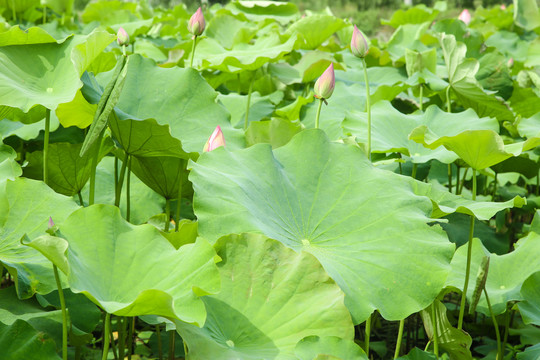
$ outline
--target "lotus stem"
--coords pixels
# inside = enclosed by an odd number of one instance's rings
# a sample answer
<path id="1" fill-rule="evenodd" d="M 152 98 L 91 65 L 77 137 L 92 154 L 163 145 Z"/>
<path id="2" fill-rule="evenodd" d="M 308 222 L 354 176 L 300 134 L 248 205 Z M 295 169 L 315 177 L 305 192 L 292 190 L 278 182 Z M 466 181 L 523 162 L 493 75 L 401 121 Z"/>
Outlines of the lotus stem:
<path id="1" fill-rule="evenodd" d="M 156 332 L 158 344 L 158 354 L 159 360 L 163 360 L 163 351 L 162 349 L 163 347 L 160 328 L 160 324 L 157 324 L 156 327 Z"/>
<path id="2" fill-rule="evenodd" d="M 361 58 L 363 66 L 364 73 L 364 77 L 366 89 L 366 108 L 368 124 L 367 135 L 368 142 L 367 145 L 367 152 L 368 158 L 371 162 L 371 134 L 372 130 L 371 115 L 371 107 L 370 94 L 369 81 L 367 71 L 367 66 L 366 62 L 364 58 Z"/>
<path id="3" fill-rule="evenodd" d="M 394 359 L 397 359 L 399 356 L 402 340 L 404 327 L 404 319 L 401 319 L 399 325 L 398 336 L 397 340 L 396 347 L 394 355 Z"/>
<path id="4" fill-rule="evenodd" d="M 53 269 L 56 283 L 58 290 L 58 292 L 62 314 L 62 359 L 67 360 L 67 346 L 68 341 L 67 318 L 67 312 L 65 300 L 62 288 L 58 271 L 57 266 L 53 264 Z"/>
<path id="5" fill-rule="evenodd" d="M 417 179 L 416 178 L 417 173 L 418 165 L 417 163 L 413 163 L 412 172 L 411 176 L 413 179 Z"/>
<path id="6" fill-rule="evenodd" d="M 419 110 L 422 111 L 423 111 L 423 84 L 420 84 L 419 93 L 420 91 L 419 98 Z"/>
<path id="7" fill-rule="evenodd" d="M 128 352 L 127 354 L 128 360 L 131 360 L 132 356 L 133 344 L 133 339 L 135 324 L 135 317 L 130 317 L 128 327 L 129 325 L 128 334 L 128 338 L 127 342 Z"/>
<path id="8" fill-rule="evenodd" d="M 178 232 L 179 228 L 179 224 L 181 216 L 180 217 L 181 208 L 182 190 L 183 184 L 182 179 L 182 175 L 185 165 L 185 163 L 183 159 L 179 161 L 181 161 L 179 178 L 179 184 L 178 195 L 176 212 L 175 225 L 175 232 Z"/>
<path id="9" fill-rule="evenodd" d="M 169 333 L 169 360 L 175 360 L 175 335 L 176 331 L 174 330 L 170 330 Z"/>
<path id="10" fill-rule="evenodd" d="M 193 68 L 193 63 L 194 55 L 196 47 L 197 37 L 195 34 L 193 37 L 192 50 L 190 56 L 190 68 Z"/>
<path id="11" fill-rule="evenodd" d="M 501 346 L 501 338 L 497 321 L 492 309 L 491 305 L 486 288 L 484 286 L 484 293 L 490 314 L 491 314 L 492 320 L 495 328 L 497 343 L 497 355 L 496 360 L 502 360 L 503 358 L 503 352 Z"/>
<path id="12" fill-rule="evenodd" d="M 452 190 L 452 164 L 450 164 L 452 163 L 448 164 L 448 185 L 449 191 L 451 194 Z"/>
<path id="13" fill-rule="evenodd" d="M 13 21 L 16 22 L 17 20 L 16 12 L 15 7 L 15 0 L 10 1 L 12 2 L 11 8 L 12 6 L 12 11 Z"/>
<path id="14" fill-rule="evenodd" d="M 244 130 L 247 130 L 250 106 L 252 91 L 253 84 L 254 80 L 254 77 L 253 77 L 250 82 L 249 88 L 248 91 L 248 95 L 246 107 L 245 116 L 244 126 Z"/>
<path id="15" fill-rule="evenodd" d="M 77 193 L 80 204 L 80 205 L 84 207 L 84 204 L 81 192 L 80 191 Z"/>
<path id="16" fill-rule="evenodd" d="M 46 8 L 47 9 L 45 5 L 43 5 L 43 23 L 44 25 L 47 21 L 47 12 Z"/>
<path id="17" fill-rule="evenodd" d="M 127 319 L 124 317 L 120 316 L 119 315 L 117 324 L 118 332 L 118 353 L 119 359 L 124 359 L 125 344 L 126 326 Z"/>
<path id="18" fill-rule="evenodd" d="M 121 195 L 123 184 L 124 179 L 128 161 L 129 155 L 130 154 L 126 153 L 124 158 L 120 172 L 118 185 L 117 190 L 115 196 L 115 206 L 119 207 L 120 205 Z"/>
<path id="19" fill-rule="evenodd" d="M 109 343 L 110 337 L 109 339 L 110 325 L 110 313 L 107 312 L 105 316 L 104 324 L 104 328 L 103 339 L 104 343 L 102 356 L 102 360 L 107 360 L 109 348 Z"/>
<path id="20" fill-rule="evenodd" d="M 92 158 L 90 178 L 89 191 L 89 206 L 94 204 L 95 196 L 95 186 L 97 166 L 101 145 L 102 140 L 104 133 L 103 129 L 98 138 L 94 146 L 96 147 L 94 155 Z"/>
<path id="21" fill-rule="evenodd" d="M 450 85 L 449 85 L 446 90 L 447 109 L 447 112 L 450 113 L 451 111 L 450 93 Z"/>
<path id="22" fill-rule="evenodd" d="M 369 360 L 369 356 L 370 338 L 371 320 L 371 313 L 370 315 L 366 321 L 365 330 L 365 350 L 364 348 L 367 357 Z"/>
<path id="23" fill-rule="evenodd" d="M 127 170 L 126 189 L 126 219 L 129 223 L 130 219 L 130 183 L 131 167 L 132 157 L 130 156 L 128 161 Z"/>
<path id="24" fill-rule="evenodd" d="M 46 112 L 45 122 L 44 137 L 43 159 L 43 180 L 48 186 L 48 152 L 49 144 L 50 122 L 50 109 L 47 109 Z"/>
<path id="25" fill-rule="evenodd" d="M 431 313 L 432 318 L 433 334 L 434 355 L 435 355 L 438 360 L 439 355 L 438 346 L 438 331 L 437 324 L 438 320 L 437 313 L 436 304 L 435 302 L 430 306 L 432 306 Z"/>
<path id="26" fill-rule="evenodd" d="M 463 325 L 463 320 L 465 309 L 466 297 L 469 281 L 471 263 L 472 249 L 472 243 L 474 231 L 475 219 L 474 215 L 471 215 L 469 235 L 468 243 L 467 258 L 465 280 L 463 290 L 461 296 L 461 300 L 459 316 L 458 323 L 458 329 L 461 330 Z M 476 169 L 473 168 L 473 177 L 472 200 L 475 201 L 476 199 L 476 186 L 477 188 L 476 179 Z"/>
<path id="27" fill-rule="evenodd" d="M 316 115 L 315 128 L 318 129 L 319 127 L 320 111 L 321 113 L 322 104 L 324 100 L 322 98 L 318 100 L 320 101 L 319 102 L 318 107 Z"/>
<path id="28" fill-rule="evenodd" d="M 166 198 L 166 217 L 164 226 L 164 230 L 165 232 L 169 232 L 170 222 L 170 199 Z"/>

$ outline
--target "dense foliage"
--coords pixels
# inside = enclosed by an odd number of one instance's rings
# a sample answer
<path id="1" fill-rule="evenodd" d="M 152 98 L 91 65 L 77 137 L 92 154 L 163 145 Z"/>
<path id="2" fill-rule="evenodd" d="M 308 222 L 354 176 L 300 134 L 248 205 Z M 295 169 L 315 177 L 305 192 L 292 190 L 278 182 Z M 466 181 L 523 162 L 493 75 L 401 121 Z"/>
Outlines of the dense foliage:
<path id="1" fill-rule="evenodd" d="M 78 15 L 71 0 L 0 0 L 0 212 L 0 358 L 5 359 L 174 359 L 508 359 L 531 360 L 540 358 L 540 141 L 540 13 L 535 0 L 515 0 L 513 5 L 481 8 L 450 18 L 444 1 L 399 10 L 382 23 L 393 29 L 389 40 L 366 37 L 361 28 L 329 12 L 299 11 L 294 3 L 266 1 L 234 1 L 189 12 L 185 6 L 153 8 L 148 2 L 92 1 Z"/>

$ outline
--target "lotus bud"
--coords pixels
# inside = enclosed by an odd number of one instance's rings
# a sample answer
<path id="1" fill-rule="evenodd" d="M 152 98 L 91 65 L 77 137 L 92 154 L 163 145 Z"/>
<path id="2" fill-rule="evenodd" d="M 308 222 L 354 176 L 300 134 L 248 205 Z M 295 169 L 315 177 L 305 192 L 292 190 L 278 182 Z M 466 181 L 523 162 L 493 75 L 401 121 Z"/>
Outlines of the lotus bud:
<path id="1" fill-rule="evenodd" d="M 458 19 L 462 21 L 467 25 L 469 25 L 471 21 L 471 15 L 468 9 L 464 9 L 460 14 L 458 18 Z"/>
<path id="2" fill-rule="evenodd" d="M 117 33 L 117 39 L 118 45 L 122 46 L 126 46 L 128 45 L 130 40 L 129 37 L 128 33 L 121 27 L 120 27 Z"/>
<path id="3" fill-rule="evenodd" d="M 329 67 L 325 71 L 318 79 L 315 84 L 314 89 L 315 94 L 315 98 L 320 99 L 326 99 L 330 98 L 334 90 L 335 84 L 335 78 L 333 64 L 332 62 Z"/>
<path id="4" fill-rule="evenodd" d="M 511 58 L 507 61 L 507 64 L 508 68 L 512 68 L 514 64 L 514 60 L 515 59 Z"/>
<path id="5" fill-rule="evenodd" d="M 218 125 L 206 143 L 203 149 L 203 152 L 208 152 L 213 150 L 221 146 L 225 146 L 225 139 L 221 129 Z"/>
<path id="6" fill-rule="evenodd" d="M 369 50 L 369 46 L 366 38 L 362 32 L 358 29 L 356 25 L 354 25 L 353 35 L 352 35 L 350 47 L 352 52 L 354 56 L 361 58 L 365 57 Z"/>
<path id="7" fill-rule="evenodd" d="M 188 24 L 188 31 L 195 36 L 198 36 L 202 34 L 205 28 L 205 22 L 203 14 L 201 9 L 200 6 L 197 10 L 191 17 Z"/>
<path id="8" fill-rule="evenodd" d="M 49 229 L 53 228 L 55 225 L 54 221 L 53 221 L 52 217 L 49 217 L 48 226 Z"/>
<path id="9" fill-rule="evenodd" d="M 506 10 L 506 5 L 505 4 L 501 4 L 500 7 L 501 10 Z"/>

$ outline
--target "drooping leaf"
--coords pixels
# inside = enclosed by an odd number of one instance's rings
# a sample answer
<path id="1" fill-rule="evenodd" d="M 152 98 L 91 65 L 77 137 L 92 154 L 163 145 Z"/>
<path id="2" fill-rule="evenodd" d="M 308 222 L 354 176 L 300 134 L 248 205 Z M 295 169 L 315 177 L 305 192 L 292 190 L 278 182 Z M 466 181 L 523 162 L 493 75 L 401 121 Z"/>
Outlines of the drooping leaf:
<path id="1" fill-rule="evenodd" d="M 534 0 L 514 0 L 514 23 L 528 31 L 532 30 L 539 26 L 540 26 L 540 13 L 537 2 Z"/>
<path id="2" fill-rule="evenodd" d="M 219 291 L 219 277 L 215 263 L 215 253 L 210 244 L 202 240 L 184 246 L 177 250 L 151 225 L 133 225 L 123 220 L 117 207 L 106 205 L 94 205 L 74 212 L 59 229 L 65 238 L 54 238 L 57 242 L 69 244 L 65 253 L 59 253 L 62 247 L 42 246 L 42 241 L 38 238 L 27 245 L 34 246 L 45 254 L 58 265 L 60 269 L 67 272 L 68 282 L 72 291 L 76 293 L 82 293 L 109 313 L 121 316 L 135 316 L 149 314 L 154 314 L 197 324 L 204 323 L 206 316 L 205 308 L 199 297 Z M 57 260 L 60 256 L 65 256 L 65 261 Z"/>
<path id="3" fill-rule="evenodd" d="M 209 314 L 203 328 L 177 322 L 177 330 L 186 342 L 191 360 L 220 358 L 251 359 L 271 358 L 288 359 L 296 359 L 294 353 L 297 342 L 308 335 L 329 336 L 339 336 L 350 341 L 355 336 L 350 316 L 343 302 L 343 294 L 339 288 L 329 277 L 315 258 L 305 252 L 297 253 L 274 240 L 255 234 L 228 235 L 220 239 L 215 246 L 217 254 L 223 259 L 218 265 L 221 277 L 222 288 L 218 294 L 202 297 Z"/>
<path id="4" fill-rule="evenodd" d="M 321 337 L 317 336 L 308 336 L 296 344 L 295 353 L 300 360 L 321 360 L 331 358 L 329 359 L 354 360 L 366 360 L 368 359 L 365 353 L 360 346 L 353 341 L 343 339 L 343 338 L 332 336 Z"/>
<path id="5" fill-rule="evenodd" d="M 401 176 L 373 168 L 362 151 L 356 147 L 330 142 L 321 130 L 307 130 L 299 133 L 286 145 L 273 151 L 268 145 L 256 145 L 242 151 L 231 152 L 221 148 L 202 155 L 196 163 L 192 163 L 190 178 L 194 187 L 194 208 L 199 221 L 199 234 L 213 242 L 223 234 L 257 231 L 280 241 L 291 248 L 313 253 L 346 294 L 346 303 L 357 323 L 364 321 L 373 310 L 377 308 L 386 319 L 399 319 L 428 305 L 440 289 L 453 248 L 439 228 L 427 226 L 432 205 L 428 199 L 414 194 L 409 183 Z M 403 299 L 398 305 L 389 300 L 397 296 Z"/>
<path id="6" fill-rule="evenodd" d="M 56 114 L 63 127 L 75 126 L 82 128 L 88 127 L 92 122 L 97 106 L 93 104 L 90 104 L 85 100 L 80 91 L 77 92 L 74 99 L 68 103 L 60 104 L 56 110 Z"/>
<path id="7" fill-rule="evenodd" d="M 22 175 L 22 170 L 20 165 L 15 161 L 17 154 L 11 147 L 0 142 L 0 182 L 7 179 L 12 180 Z"/>
<path id="8" fill-rule="evenodd" d="M 56 346 L 54 341 L 45 333 L 36 331 L 33 327 L 23 320 L 17 320 L 11 325 L 6 325 L 0 324 L 0 349 L 2 349 L 3 357 L 6 360 L 32 359 L 55 360 L 61 359 L 56 353 Z"/>
<path id="9" fill-rule="evenodd" d="M 524 301 L 518 303 L 519 310 L 521 315 L 523 319 L 526 324 L 532 324 L 540 326 L 540 272 L 534 273 L 525 280 L 521 288 L 521 295 Z"/>

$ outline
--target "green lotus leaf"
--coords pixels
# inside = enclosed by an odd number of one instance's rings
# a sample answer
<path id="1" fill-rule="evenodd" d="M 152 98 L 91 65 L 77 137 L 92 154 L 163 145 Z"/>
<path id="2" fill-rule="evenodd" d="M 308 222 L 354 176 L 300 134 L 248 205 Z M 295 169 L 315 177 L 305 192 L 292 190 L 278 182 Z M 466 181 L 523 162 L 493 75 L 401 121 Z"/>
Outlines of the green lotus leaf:
<path id="1" fill-rule="evenodd" d="M 34 107 L 27 112 L 26 113 L 17 108 L 6 106 L 0 106 L 0 118 L 5 120 L 6 119 L 19 122 L 23 124 L 32 124 L 37 122 L 45 118 L 46 114 L 46 108 L 39 105 Z"/>
<path id="2" fill-rule="evenodd" d="M 349 313 L 344 305 L 344 295 L 312 255 L 304 252 L 297 253 L 274 240 L 255 234 L 229 235 L 220 239 L 215 246 L 217 254 L 222 258 L 222 262 L 218 263 L 222 286 L 219 294 L 202 297 L 209 315 L 202 329 L 185 323 L 176 322 L 177 330 L 187 344 L 190 360 L 223 358 L 246 359 L 297 359 L 294 354 L 296 343 L 308 335 L 329 336 L 338 336 L 351 341 L 354 335 L 354 330 Z"/>
<path id="3" fill-rule="evenodd" d="M 435 354 L 423 351 L 415 347 L 405 356 L 403 356 L 396 359 L 398 360 L 436 360 L 437 358 Z"/>
<path id="4" fill-rule="evenodd" d="M 12 180 L 22 175 L 22 171 L 21 167 L 15 160 L 17 157 L 17 153 L 11 147 L 0 142 L 0 182 L 7 179 Z"/>
<path id="5" fill-rule="evenodd" d="M 534 0 L 515 0 L 514 3 L 515 8 L 514 13 L 514 23 L 528 31 L 532 30 L 540 26 L 540 13 L 537 2 Z"/>
<path id="6" fill-rule="evenodd" d="M 399 26 L 392 35 L 387 44 L 387 50 L 389 53 L 392 60 L 397 61 L 403 58 L 408 50 L 414 50 L 419 52 L 423 52 L 430 49 L 422 43 L 420 39 L 430 26 L 430 23 L 422 23 L 420 24 L 407 24 Z"/>
<path id="7" fill-rule="evenodd" d="M 164 198 L 148 187 L 135 175 L 131 173 L 130 180 L 131 199 L 130 204 L 130 221 L 134 224 L 139 224 L 144 223 L 153 216 L 159 213 L 162 213 L 165 202 Z M 115 190 L 114 157 L 104 157 L 97 166 L 96 174 L 95 201 L 96 204 L 115 204 Z M 120 205 L 121 213 L 125 216 L 127 215 L 126 192 L 126 184 L 122 188 L 122 192 Z M 88 183 L 81 192 L 83 199 L 88 199 L 89 193 Z M 120 172 L 122 162 L 118 160 L 118 172 Z"/>
<path id="8" fill-rule="evenodd" d="M 437 331 L 438 346 L 449 354 L 450 358 L 464 360 L 473 360 L 470 348 L 472 344 L 472 337 L 464 331 L 453 327 L 448 319 L 446 306 L 440 301 L 436 300 L 436 301 L 420 313 L 423 321 L 426 332 L 430 340 L 433 342 L 434 334 L 434 328 L 436 325 Z"/>
<path id="9" fill-rule="evenodd" d="M 410 78 L 414 73 L 423 71 L 424 70 L 428 70 L 432 73 L 436 72 L 437 55 L 435 47 L 431 49 L 423 52 L 418 52 L 411 50 L 407 49 L 405 54 L 406 66 L 407 73 Z"/>
<path id="10" fill-rule="evenodd" d="M 297 35 L 294 35 L 283 41 L 280 35 L 274 32 L 270 32 L 262 37 L 257 38 L 253 44 L 243 43 L 236 44 L 229 50 L 225 49 L 218 41 L 211 38 L 204 38 L 198 42 L 193 62 L 193 66 L 197 68 L 217 70 L 228 72 L 236 72 L 241 69 L 246 70 L 257 70 L 265 64 L 271 62 L 275 62 L 281 59 L 295 48 L 298 41 Z"/>
<path id="11" fill-rule="evenodd" d="M 6 119 L 0 120 L 0 137 L 5 138 L 14 135 L 18 137 L 23 140 L 28 140 L 35 139 L 44 128 L 45 119 L 43 116 L 42 120 L 29 124 L 25 124 L 18 121 L 14 121 Z M 50 121 L 50 132 L 55 131 L 59 126 L 59 122 L 55 114 L 51 112 Z M 32 108 L 34 109 L 39 108 L 39 106 Z"/>
<path id="12" fill-rule="evenodd" d="M 435 105 L 429 106 L 424 113 L 404 114 L 395 109 L 389 101 L 381 101 L 372 105 L 372 151 L 384 153 L 389 152 L 399 152 L 409 156 L 414 163 L 423 163 L 433 159 L 436 159 L 444 163 L 451 163 L 457 159 L 458 155 L 442 147 L 438 148 L 427 148 L 413 140 L 409 140 L 409 134 L 416 128 L 420 126 L 427 131 L 433 132 L 441 136 L 454 136 L 466 130 L 488 130 L 499 131 L 499 124 L 495 118 L 479 118 L 472 109 L 459 113 L 448 113 L 443 111 Z M 367 112 L 351 111 L 347 115 L 343 123 L 344 133 L 356 136 L 359 142 L 367 143 Z"/>
<path id="13" fill-rule="evenodd" d="M 513 110 L 518 114 L 525 118 L 536 116 L 540 107 L 540 97 L 535 93 L 533 89 L 529 88 L 522 88 L 517 85 L 517 83 L 514 83 L 514 89 L 510 102 Z"/>
<path id="14" fill-rule="evenodd" d="M 537 255 L 540 250 L 540 235 L 531 232 L 528 236 L 518 241 L 513 252 L 503 255 L 490 254 L 489 271 L 485 288 L 486 288 L 495 315 L 501 314 L 506 311 L 506 302 L 514 300 L 522 300 L 520 293 L 521 286 L 530 275 L 540 270 L 540 264 L 537 260 Z M 463 288 L 465 275 L 467 252 L 467 246 L 461 246 L 456 252 L 452 261 L 452 270 L 445 285 L 459 289 Z M 471 274 L 477 274 L 482 260 L 487 251 L 482 245 L 479 239 L 473 239 L 471 263 Z M 484 296 L 482 296 L 476 310 L 490 317 L 487 304 Z M 474 281 L 470 281 L 466 299 L 470 301 L 475 287 Z"/>
<path id="15" fill-rule="evenodd" d="M 127 75 L 121 95 L 116 107 L 116 111 L 120 121 L 154 119 L 160 125 L 168 125 L 172 136 L 182 142 L 183 150 L 187 152 L 202 152 L 204 145 L 216 127 L 220 126 L 224 134 L 227 146 L 234 149 L 244 146 L 243 132 L 232 127 L 228 120 L 228 113 L 219 105 L 215 101 L 217 94 L 194 69 L 169 68 L 169 69 L 157 67 L 153 61 L 135 54 L 130 57 L 128 66 Z M 131 140 L 128 135 L 120 138 Z M 130 144 L 123 142 L 126 147 Z M 149 92 L 154 95 L 148 97 Z M 145 89 L 144 93 L 141 88 Z"/>
<path id="16" fill-rule="evenodd" d="M 491 167 L 497 174 L 506 173 L 519 173 L 530 179 L 537 176 L 540 169 L 540 163 L 536 161 L 529 158 L 527 152 L 521 155 L 516 157 L 512 157 L 506 160 Z"/>
<path id="17" fill-rule="evenodd" d="M 219 11 L 209 21 L 205 31 L 205 35 L 216 40 L 219 43 L 226 49 L 231 49 L 235 44 L 248 42 L 256 35 L 256 27 L 249 23 L 241 20 L 239 16 L 234 16 L 229 13 L 223 11 Z"/>
<path id="18" fill-rule="evenodd" d="M 331 36 L 338 31 L 348 25 L 344 21 L 331 15 L 318 14 L 301 18 L 301 19 L 293 23 L 287 30 L 287 34 L 293 35 L 294 34 L 299 34 L 303 40 L 299 47 L 300 49 L 309 50 L 313 50 L 317 48 Z"/>
<path id="19" fill-rule="evenodd" d="M 524 301 L 518 303 L 519 310 L 525 324 L 529 324 L 540 325 L 540 272 L 536 272 L 526 279 L 523 284 L 521 288 L 521 295 Z"/>
<path id="20" fill-rule="evenodd" d="M 331 359 L 354 360 L 366 360 L 368 359 L 365 353 L 360 346 L 353 341 L 343 339 L 338 337 L 332 336 L 321 337 L 317 336 L 308 336 L 300 341 L 297 345 L 295 351 L 296 356 L 301 360 L 321 360 L 331 358 Z"/>
<path id="21" fill-rule="evenodd" d="M 226 5 L 226 9 L 230 10 L 233 14 L 243 14 L 248 19 L 254 21 L 262 21 L 268 19 L 273 19 L 282 24 L 286 24 L 299 17 L 298 8 L 294 3 L 287 2 L 271 1 L 258 0 L 254 1 L 249 1 L 235 0 Z"/>
<path id="22" fill-rule="evenodd" d="M 58 327 L 61 332 L 61 311 L 45 311 L 35 298 L 33 298 L 22 300 L 17 297 L 17 293 L 14 286 L 7 287 L 9 288 L 0 289 L 0 323 L 7 325 L 11 325 L 18 320 L 23 320 L 27 322 L 35 328 L 39 330 L 43 330 L 40 325 L 48 324 L 50 326 Z"/>
<path id="23" fill-rule="evenodd" d="M 96 21 L 103 25 L 109 25 L 125 23 L 139 20 L 137 13 L 137 3 L 129 3 L 117 0 L 112 1 L 103 1 L 93 2 L 87 5 L 82 15 L 83 22 L 88 23 Z"/>
<path id="24" fill-rule="evenodd" d="M 60 225 L 68 215 L 78 208 L 76 204 L 72 199 L 56 193 L 42 182 L 22 178 L 18 178 L 13 181 L 0 182 L 0 239 L 1 245 L 0 260 L 9 271 L 15 280 L 18 295 L 21 299 L 30 297 L 35 293 L 46 294 L 57 288 L 52 269 L 52 264 L 37 251 L 21 244 L 20 239 L 26 234 L 31 238 L 44 234 L 48 227 L 48 221 L 51 216 L 56 225 Z"/>
<path id="25" fill-rule="evenodd" d="M 513 91 L 513 82 L 507 63 L 507 58 L 499 52 L 485 54 L 479 61 L 480 67 L 476 75 L 476 78 L 485 90 L 496 91 L 495 95 L 500 96 L 505 99 L 509 99 Z"/>
<path id="26" fill-rule="evenodd" d="M 79 78 L 92 61 L 107 45 L 113 41 L 114 36 L 106 32 L 97 30 L 87 35 L 77 35 L 67 38 L 63 43 L 46 43 L 0 46 L 0 104 L 19 108 L 25 112 L 37 105 L 42 105 L 52 110 L 56 109 L 59 104 L 72 101 L 77 91 L 82 85 Z"/>
<path id="27" fill-rule="evenodd" d="M 245 115 L 248 96 L 241 95 L 236 93 L 231 93 L 226 95 L 218 94 L 218 101 L 223 104 L 226 109 L 231 113 L 231 123 L 237 127 L 243 127 L 245 120 Z M 261 120 L 265 118 L 270 118 L 275 109 L 275 105 L 272 102 L 270 96 L 262 96 L 257 92 L 252 92 L 250 100 L 250 105 L 248 117 L 248 123 Z"/>
<path id="28" fill-rule="evenodd" d="M 485 42 L 486 46 L 493 47 L 507 56 L 512 57 L 514 61 L 525 62 L 527 57 L 527 50 L 530 45 L 530 41 L 522 40 L 517 33 L 503 30 L 501 30 L 496 32 L 488 38 Z"/>
<path id="29" fill-rule="evenodd" d="M 334 70 L 346 70 L 332 55 L 327 52 L 321 51 L 308 51 L 303 54 L 301 59 L 292 67 L 297 71 L 300 76 L 299 78 L 301 83 L 308 83 L 317 79 L 328 67 L 332 62 L 334 65 Z"/>
<path id="30" fill-rule="evenodd" d="M 98 105 L 88 103 L 79 90 L 78 90 L 73 100 L 67 103 L 60 104 L 56 110 L 56 114 L 63 127 L 76 126 L 80 128 L 87 128 L 92 122 Z"/>
<path id="31" fill-rule="evenodd" d="M 251 123 L 246 132 L 246 140 L 248 147 L 258 143 L 268 143 L 272 145 L 272 148 L 277 148 L 284 145 L 295 135 L 303 129 L 299 122 L 291 122 L 291 121 L 279 118 L 273 118 L 272 120 L 255 122 Z"/>
<path id="32" fill-rule="evenodd" d="M 390 20 L 381 20 L 382 25 L 389 25 L 393 27 L 393 28 L 397 28 L 401 25 L 408 24 L 421 24 L 426 22 L 430 23 L 433 22 L 439 13 L 439 11 L 434 9 L 429 8 L 422 4 L 405 10 L 400 9 L 394 12 Z"/>
<path id="33" fill-rule="evenodd" d="M 196 163 L 191 163 L 192 170 L 190 176 L 194 189 L 194 210 L 199 222 L 199 234 L 205 238 L 214 241 L 224 234 L 256 231 L 269 236 L 298 251 L 303 250 L 313 254 L 346 294 L 345 301 L 356 323 L 363 322 L 375 308 L 387 319 L 400 319 L 429 305 L 441 289 L 454 248 L 439 227 L 427 225 L 432 206 L 428 199 L 414 194 L 409 183 L 402 176 L 373 168 L 359 147 L 330 142 L 322 130 L 307 130 L 299 133 L 286 145 L 273 151 L 269 145 L 259 144 L 244 150 L 232 152 L 219 148 L 201 156 Z M 401 298 L 399 305 L 391 299 Z"/>
<path id="34" fill-rule="evenodd" d="M 456 153 L 462 160 L 475 169 L 480 170 L 490 167 L 503 161 L 513 156 L 518 156 L 523 152 L 534 148 L 540 144 L 540 138 L 535 137 L 526 141 L 505 145 L 502 139 L 498 133 L 492 130 L 470 130 L 464 131 L 456 135 L 444 136 L 440 136 L 429 129 L 424 124 L 415 129 L 410 133 L 409 138 L 430 148 L 434 149 L 442 145 L 448 149 Z"/>
<path id="35" fill-rule="evenodd" d="M 206 311 L 199 297 L 219 291 L 219 276 L 215 263 L 215 253 L 211 245 L 202 240 L 184 246 L 177 250 L 151 225 L 132 225 L 123 219 L 118 208 L 108 205 L 94 205 L 74 212 L 59 229 L 66 240 L 57 237 L 57 242 L 70 244 L 65 255 L 68 266 L 67 272 L 68 282 L 72 291 L 76 293 L 82 293 L 109 313 L 121 316 L 133 316 L 153 314 L 181 320 L 191 323 L 203 324 L 206 317 Z M 58 258 L 65 253 L 58 254 L 60 247 L 44 246 L 39 242 L 34 245 L 58 265 L 64 267 Z"/>
<path id="36" fill-rule="evenodd" d="M 536 344 L 538 345 L 530 346 L 524 350 L 526 351 L 517 354 L 517 360 L 537 360 L 540 355 L 540 344 Z"/>
<path id="37" fill-rule="evenodd" d="M 527 67 L 531 67 L 532 68 L 536 67 L 540 65 L 540 39 L 538 38 L 528 42 L 527 60 L 526 60 L 524 65 Z M 538 88 L 538 83 L 537 86 Z"/>
<path id="38" fill-rule="evenodd" d="M 517 126 L 519 133 L 522 137 L 530 138 L 540 136 L 540 111 L 534 115 L 530 117 L 524 118 L 521 119 Z"/>
<path id="39" fill-rule="evenodd" d="M 12 27 L 8 30 L 0 33 L 0 46 L 21 45 L 35 44 L 56 43 L 63 43 L 66 39 L 57 40 L 44 30 L 38 27 L 31 27 L 25 30 L 21 29 L 19 25 L 17 25 Z"/>
<path id="40" fill-rule="evenodd" d="M 6 360 L 33 359 L 54 360 L 58 360 L 62 359 L 56 353 L 56 344 L 47 334 L 37 331 L 29 324 L 22 320 L 17 320 L 11 325 L 6 325 L 0 324 L 0 347 L 3 353 L 3 358 Z"/>

